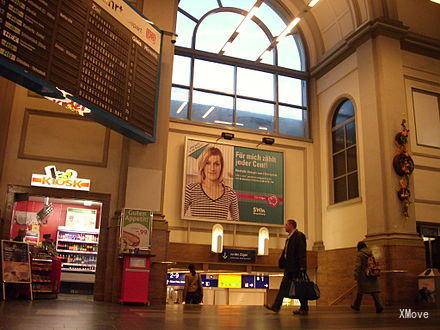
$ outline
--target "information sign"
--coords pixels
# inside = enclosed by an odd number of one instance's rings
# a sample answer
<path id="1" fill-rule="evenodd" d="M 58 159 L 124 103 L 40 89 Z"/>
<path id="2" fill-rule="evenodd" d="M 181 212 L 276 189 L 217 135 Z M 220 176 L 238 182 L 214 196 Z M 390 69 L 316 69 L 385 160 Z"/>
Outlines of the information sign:
<path id="1" fill-rule="evenodd" d="M 1 0 L 0 5 L 0 74 L 11 80 L 60 104 L 73 111 L 97 121 L 125 135 L 143 143 L 154 142 L 160 58 L 162 34 L 145 18 L 123 0 Z"/>

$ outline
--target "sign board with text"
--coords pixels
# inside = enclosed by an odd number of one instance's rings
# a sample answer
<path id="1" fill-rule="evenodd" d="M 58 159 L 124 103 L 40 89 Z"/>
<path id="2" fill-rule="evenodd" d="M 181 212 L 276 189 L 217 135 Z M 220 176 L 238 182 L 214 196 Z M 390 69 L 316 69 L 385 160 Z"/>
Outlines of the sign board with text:
<path id="1" fill-rule="evenodd" d="M 54 165 L 50 165 L 45 167 L 45 174 L 32 174 L 31 182 L 31 186 L 35 186 L 49 188 L 55 188 L 72 190 L 89 191 L 90 189 L 90 180 L 86 179 L 78 178 L 78 174 L 75 170 L 69 169 L 65 171 L 58 171 Z"/>
<path id="2" fill-rule="evenodd" d="M 186 143 L 184 161 L 184 179 L 181 218 L 191 220 L 202 220 L 214 222 L 237 222 L 241 224 L 270 225 L 284 225 L 284 154 L 280 151 L 266 150 L 230 145 L 195 139 L 187 138 Z"/>
<path id="3" fill-rule="evenodd" d="M 252 250 L 232 249 L 223 249 L 223 252 L 219 254 L 219 261 L 224 262 L 249 263 L 255 263 L 256 259 L 256 250 Z"/>
<path id="4" fill-rule="evenodd" d="M 31 271 L 30 266 L 29 247 L 28 243 L 3 240 L 1 242 L 2 273 L 2 279 L 3 283 L 31 283 Z"/>
<path id="5" fill-rule="evenodd" d="M 75 1 L 57 0 L 2 0 L 0 4 L 0 75 L 5 77 L 43 96 L 72 111 L 98 122 L 142 143 L 155 142 L 158 86 L 162 36 L 161 32 L 144 17 L 123 0 L 79 0 Z"/>
<path id="6" fill-rule="evenodd" d="M 121 214 L 120 253 L 132 253 L 138 250 L 151 250 L 151 239 L 153 219 L 153 212 L 151 211 L 125 208 Z"/>

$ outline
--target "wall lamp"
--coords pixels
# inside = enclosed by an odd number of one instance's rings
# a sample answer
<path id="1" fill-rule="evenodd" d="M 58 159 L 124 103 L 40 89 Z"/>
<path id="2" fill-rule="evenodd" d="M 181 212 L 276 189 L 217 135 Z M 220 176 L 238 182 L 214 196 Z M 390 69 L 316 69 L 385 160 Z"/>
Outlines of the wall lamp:
<path id="1" fill-rule="evenodd" d="M 226 140 L 230 140 L 234 139 L 235 135 L 233 133 L 223 132 L 221 134 L 221 138 L 225 139 Z"/>
<path id="2" fill-rule="evenodd" d="M 267 137 L 263 137 L 262 139 L 262 143 L 266 144 L 267 145 L 273 145 L 275 141 L 275 139 L 273 138 Z"/>

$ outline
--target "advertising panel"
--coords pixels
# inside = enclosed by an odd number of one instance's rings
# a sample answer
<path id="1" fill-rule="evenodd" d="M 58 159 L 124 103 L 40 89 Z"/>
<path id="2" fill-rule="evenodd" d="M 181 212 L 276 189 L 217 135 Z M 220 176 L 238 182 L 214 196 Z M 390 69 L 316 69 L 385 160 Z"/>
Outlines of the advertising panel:
<path id="1" fill-rule="evenodd" d="M 31 275 L 29 253 L 29 246 L 27 243 L 3 240 L 1 242 L 2 270 L 2 279 L 4 283 L 31 283 Z"/>
<path id="2" fill-rule="evenodd" d="M 73 208 L 68 207 L 66 213 L 66 219 L 65 226 L 69 228 L 75 228 L 85 230 L 95 229 L 96 227 L 97 210 L 93 209 Z"/>
<path id="3" fill-rule="evenodd" d="M 121 218 L 120 249 L 120 253 L 132 253 L 138 250 L 150 250 L 151 246 L 151 239 L 153 216 L 153 211 L 130 209 L 127 208 L 123 210 Z"/>
<path id="4" fill-rule="evenodd" d="M 184 182 L 182 204 L 182 218 L 189 219 L 222 222 L 236 221 L 251 224 L 283 225 L 284 221 L 284 156 L 282 152 L 256 149 L 222 144 L 188 138 L 186 142 L 184 166 Z"/>

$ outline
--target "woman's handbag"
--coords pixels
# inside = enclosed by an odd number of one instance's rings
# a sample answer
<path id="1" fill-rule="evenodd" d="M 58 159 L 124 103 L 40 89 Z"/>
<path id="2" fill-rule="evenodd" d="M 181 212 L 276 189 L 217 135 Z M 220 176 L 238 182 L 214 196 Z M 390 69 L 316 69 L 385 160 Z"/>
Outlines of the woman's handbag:
<path id="1" fill-rule="evenodd" d="M 203 291 L 201 279 L 200 274 L 198 274 L 198 286 L 196 291 L 195 292 L 195 299 L 197 304 L 199 304 L 203 302 Z"/>
<path id="2" fill-rule="evenodd" d="M 302 300 L 316 300 L 320 298 L 320 292 L 319 288 L 316 283 L 310 280 L 306 272 L 302 272 L 298 278 L 293 279 L 290 287 L 289 294 L 289 298 L 294 298 Z"/>

